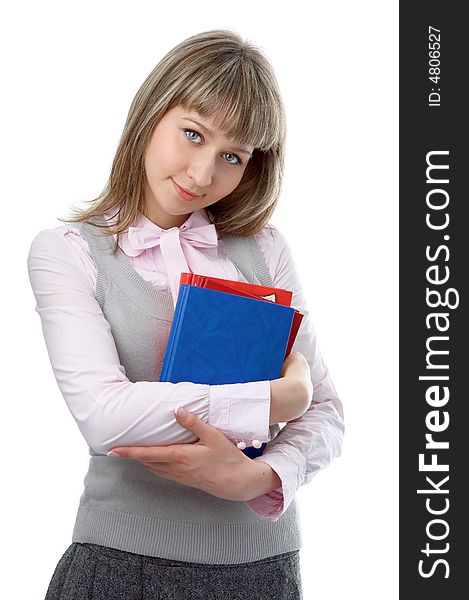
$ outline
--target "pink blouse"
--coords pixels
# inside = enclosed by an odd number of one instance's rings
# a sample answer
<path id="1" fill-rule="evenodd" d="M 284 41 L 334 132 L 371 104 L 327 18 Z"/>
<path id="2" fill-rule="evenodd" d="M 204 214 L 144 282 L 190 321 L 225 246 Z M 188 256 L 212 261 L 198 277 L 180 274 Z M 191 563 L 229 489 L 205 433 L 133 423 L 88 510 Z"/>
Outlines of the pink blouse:
<path id="1" fill-rule="evenodd" d="M 222 432 L 235 443 L 243 441 L 250 447 L 252 440 L 269 441 L 270 385 L 268 381 L 213 386 L 189 383 L 129 382 L 120 361 L 109 326 L 96 299 L 96 268 L 85 239 L 72 223 L 41 231 L 33 240 L 28 259 L 29 275 L 50 359 L 59 388 L 88 445 L 97 452 L 104 453 L 117 446 L 185 443 L 195 441 L 194 436 L 175 422 L 174 409 L 183 406 Z M 341 452 L 343 429 L 342 406 L 316 343 L 316 337 L 290 251 L 284 238 L 274 226 L 268 224 L 256 237 L 267 263 L 274 285 L 293 292 L 293 306 L 305 315 L 293 349 L 304 354 L 310 366 L 314 392 L 311 406 L 303 416 L 287 424 L 258 458 L 271 466 L 281 478 L 281 487 L 246 503 L 260 516 L 276 519 L 285 511 L 300 486 L 310 481 L 315 474 Z M 181 227 L 164 231 L 141 214 L 130 229 L 120 236 L 119 245 L 137 272 L 157 289 L 175 294 L 180 270 L 237 280 L 239 276 L 205 211 L 201 210 L 193 213 Z M 179 256 L 174 250 L 177 243 Z"/>

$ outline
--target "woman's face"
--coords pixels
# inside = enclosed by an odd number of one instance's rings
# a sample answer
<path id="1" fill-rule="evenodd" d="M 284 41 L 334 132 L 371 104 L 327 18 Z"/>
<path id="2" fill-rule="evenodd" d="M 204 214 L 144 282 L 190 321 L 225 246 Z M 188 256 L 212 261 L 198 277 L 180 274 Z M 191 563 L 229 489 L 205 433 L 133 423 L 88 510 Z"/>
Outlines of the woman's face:
<path id="1" fill-rule="evenodd" d="M 193 211 L 210 206 L 233 191 L 239 184 L 254 148 L 227 139 L 221 131 L 215 128 L 212 119 L 200 116 L 197 112 L 185 109 L 179 105 L 166 112 L 153 132 L 145 154 L 146 190 L 146 206 L 145 215 L 156 224 L 165 229 L 182 225 Z"/>

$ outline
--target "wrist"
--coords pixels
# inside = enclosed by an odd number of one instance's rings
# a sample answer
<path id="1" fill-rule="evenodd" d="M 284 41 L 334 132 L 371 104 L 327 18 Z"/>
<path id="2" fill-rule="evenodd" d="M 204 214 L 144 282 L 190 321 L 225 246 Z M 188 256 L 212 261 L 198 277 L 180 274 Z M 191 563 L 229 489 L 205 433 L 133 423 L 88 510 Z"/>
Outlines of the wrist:
<path id="1" fill-rule="evenodd" d="M 310 394 L 307 385 L 299 378 L 289 376 L 270 381 L 271 389 L 271 407 L 269 419 L 269 425 L 281 422 L 288 422 L 301 416 L 306 411 L 310 401 Z"/>
<path id="2" fill-rule="evenodd" d="M 288 404 L 290 396 L 289 382 L 284 378 L 280 378 L 275 380 L 270 381 L 271 400 L 269 420 L 269 426 L 281 422 L 285 422 L 290 419 L 285 419 L 286 408 Z"/>
<path id="3" fill-rule="evenodd" d="M 247 474 L 243 500 L 248 501 L 267 493 L 282 486 L 281 480 L 277 473 L 266 463 L 261 460 L 250 460 L 250 464 L 247 468 Z"/>

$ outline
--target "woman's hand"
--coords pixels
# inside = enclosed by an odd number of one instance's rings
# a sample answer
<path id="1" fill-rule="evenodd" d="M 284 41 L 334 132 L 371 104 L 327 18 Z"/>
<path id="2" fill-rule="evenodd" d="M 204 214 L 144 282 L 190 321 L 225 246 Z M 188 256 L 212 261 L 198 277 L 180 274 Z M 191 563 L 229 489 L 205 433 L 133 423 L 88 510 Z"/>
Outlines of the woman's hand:
<path id="1" fill-rule="evenodd" d="M 139 460 L 151 473 L 181 484 L 196 488 L 218 497 L 230 500 L 247 501 L 281 486 L 281 482 L 277 474 L 265 462 L 251 460 L 237 448 L 228 438 L 215 428 L 203 422 L 195 415 L 183 409 L 178 409 L 182 414 L 175 413 L 177 422 L 197 436 L 200 440 L 191 444 L 178 444 L 163 446 L 149 446 L 117 447 L 112 450 L 112 455 Z"/>
<path id="2" fill-rule="evenodd" d="M 269 423 L 271 424 L 290 421 L 301 416 L 306 412 L 310 405 L 312 400 L 313 390 L 309 365 L 304 356 L 298 352 L 292 352 L 286 359 L 283 364 L 280 379 L 271 381 L 271 407 Z"/>

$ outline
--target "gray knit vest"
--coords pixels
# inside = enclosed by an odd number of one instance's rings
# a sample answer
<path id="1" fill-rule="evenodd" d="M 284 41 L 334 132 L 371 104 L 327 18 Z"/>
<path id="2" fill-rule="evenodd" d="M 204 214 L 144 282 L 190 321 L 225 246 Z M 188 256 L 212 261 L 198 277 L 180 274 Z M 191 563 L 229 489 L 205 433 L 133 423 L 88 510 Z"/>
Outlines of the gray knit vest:
<path id="1" fill-rule="evenodd" d="M 254 561 L 298 549 L 301 545 L 300 527 L 295 499 L 283 515 L 275 521 L 257 515 L 244 502 L 224 500 L 199 490 L 164 479 L 150 473 L 136 460 L 122 459 L 99 454 L 90 448 L 90 459 L 72 538 L 72 542 L 93 543 L 143 555 L 183 561 L 211 564 L 235 564 Z M 121 362 L 130 381 L 158 382 L 174 309 L 171 294 L 156 290 L 138 274 L 119 247 L 117 255 L 113 255 L 114 237 L 102 235 L 102 230 L 89 224 L 79 224 L 97 268 L 96 297 L 111 328 Z M 223 236 L 231 260 L 240 272 L 240 279 L 263 285 L 273 285 L 265 260 L 254 237 Z M 279 427 L 271 427 L 270 436 L 275 437 Z M 159 393 L 155 382 L 155 396 Z"/>

